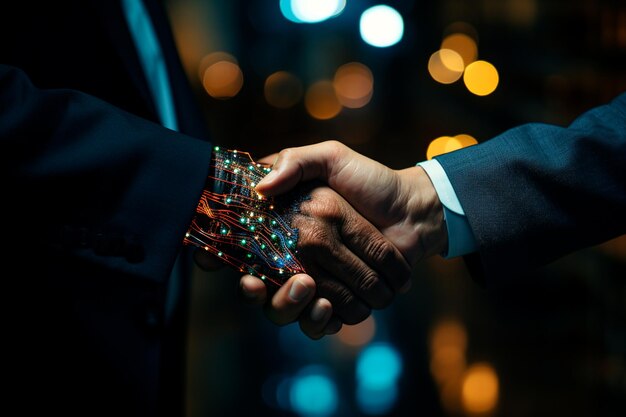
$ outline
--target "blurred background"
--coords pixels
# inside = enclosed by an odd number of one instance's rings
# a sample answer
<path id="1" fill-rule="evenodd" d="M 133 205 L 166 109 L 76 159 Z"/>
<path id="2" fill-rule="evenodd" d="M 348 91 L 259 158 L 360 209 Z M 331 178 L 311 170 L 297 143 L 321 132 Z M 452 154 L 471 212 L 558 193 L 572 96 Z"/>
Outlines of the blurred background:
<path id="1" fill-rule="evenodd" d="M 217 145 L 250 151 L 256 159 L 281 149 L 335 139 L 395 169 L 407 167 L 434 155 L 485 141 L 508 129 L 530 121 L 566 125 L 582 112 L 607 101 L 626 90 L 626 3 L 622 0 L 403 0 L 382 2 L 362 0 L 166 0 L 179 51 Z M 514 282 L 504 274 L 496 287 L 481 288 L 467 275 L 462 259 L 431 258 L 416 267 L 411 291 L 358 326 L 347 326 L 337 335 L 313 342 L 301 334 L 296 324 L 278 328 L 238 296 L 238 274 L 227 269 L 216 273 L 195 271 L 188 338 L 187 410 L 189 416 L 506 416 L 626 416 L 626 239 L 622 237 L 599 246 L 579 251 Z"/>

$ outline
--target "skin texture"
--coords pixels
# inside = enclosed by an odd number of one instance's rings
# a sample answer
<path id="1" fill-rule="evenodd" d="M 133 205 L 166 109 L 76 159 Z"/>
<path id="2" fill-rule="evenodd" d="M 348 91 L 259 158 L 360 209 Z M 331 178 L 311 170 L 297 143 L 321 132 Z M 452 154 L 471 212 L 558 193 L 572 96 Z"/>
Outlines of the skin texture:
<path id="1" fill-rule="evenodd" d="M 257 187 L 257 192 L 268 196 L 281 194 L 307 181 L 320 180 L 329 186 L 313 189 L 312 198 L 301 206 L 302 213 L 294 219 L 293 225 L 300 229 L 299 252 L 308 273 L 296 275 L 271 296 L 262 281 L 249 275 L 242 277 L 240 284 L 244 298 L 254 303 L 263 305 L 268 318 L 279 326 L 298 320 L 303 333 L 314 339 L 338 332 L 342 324 L 356 324 L 369 316 L 371 309 L 385 308 L 397 293 L 408 291 L 410 284 L 410 266 L 423 258 L 443 251 L 448 243 L 441 204 L 427 174 L 419 167 L 394 170 L 355 152 L 339 142 L 329 141 L 305 147 L 285 149 L 278 154 L 265 158 L 264 162 L 273 162 L 273 170 Z"/>

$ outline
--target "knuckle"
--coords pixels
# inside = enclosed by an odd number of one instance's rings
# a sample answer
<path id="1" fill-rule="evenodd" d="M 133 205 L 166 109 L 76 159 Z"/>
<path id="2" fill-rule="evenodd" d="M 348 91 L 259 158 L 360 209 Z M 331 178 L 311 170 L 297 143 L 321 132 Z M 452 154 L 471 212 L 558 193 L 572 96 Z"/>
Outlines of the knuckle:
<path id="1" fill-rule="evenodd" d="M 386 264 L 394 259 L 396 253 L 395 249 L 392 244 L 385 239 L 381 237 L 381 238 L 370 239 L 367 244 L 366 251 L 369 257 L 375 264 L 380 265 Z"/>

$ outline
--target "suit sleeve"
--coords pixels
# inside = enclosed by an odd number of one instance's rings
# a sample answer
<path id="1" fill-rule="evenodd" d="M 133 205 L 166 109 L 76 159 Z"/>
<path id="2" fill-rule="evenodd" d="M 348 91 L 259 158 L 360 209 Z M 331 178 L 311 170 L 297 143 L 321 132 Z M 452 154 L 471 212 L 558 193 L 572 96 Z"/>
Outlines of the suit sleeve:
<path id="1" fill-rule="evenodd" d="M 206 181 L 211 151 L 210 143 L 177 133 L 132 115 L 91 96 L 73 90 L 41 90 L 32 85 L 27 76 L 16 68 L 0 65 L 0 139 L 2 146 L 2 185 L 5 216 L 2 221 L 5 236 L 25 250 L 45 251 L 129 275 L 159 281 L 166 279 L 174 262 Z"/>
<path id="2" fill-rule="evenodd" d="M 564 127 L 542 124 L 527 124 L 508 131 L 482 144 L 437 157 L 448 176 L 464 210 L 479 247 L 480 265 L 488 283 L 500 276 L 518 275 L 540 265 L 548 263 L 573 251 L 603 242 L 626 232 L 626 94 L 622 94 L 610 103 L 591 110 L 577 118 L 570 126 Z M 469 259 L 469 264 L 476 264 L 476 259 Z"/>

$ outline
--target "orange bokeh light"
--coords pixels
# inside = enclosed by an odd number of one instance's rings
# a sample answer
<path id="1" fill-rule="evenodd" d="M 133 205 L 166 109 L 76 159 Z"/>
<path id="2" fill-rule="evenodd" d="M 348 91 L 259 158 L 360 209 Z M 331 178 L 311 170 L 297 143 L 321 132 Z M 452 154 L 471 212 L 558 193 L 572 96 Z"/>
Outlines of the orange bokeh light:
<path id="1" fill-rule="evenodd" d="M 340 113 L 342 107 L 336 96 L 332 81 L 323 80 L 317 82 L 310 86 L 305 95 L 305 106 L 309 114 L 314 118 L 322 120 L 332 119 Z"/>
<path id="2" fill-rule="evenodd" d="M 303 89 L 302 84 L 296 76 L 286 71 L 279 71 L 270 75 L 266 80 L 264 86 L 264 94 L 267 102 L 271 105 L 278 108 L 284 109 L 292 107 L 300 100 L 303 94 Z"/>
<path id="3" fill-rule="evenodd" d="M 243 83 L 243 75 L 239 66 L 235 63 L 228 61 L 219 61 L 207 67 L 202 78 L 202 84 L 208 94 L 214 98 L 223 99 L 234 97 L 241 90 Z"/>
<path id="4" fill-rule="evenodd" d="M 344 107 L 353 108 L 359 108 L 364 106 L 371 100 L 373 93 L 373 76 L 371 70 L 366 66 L 357 62 L 352 62 L 343 65 L 337 69 L 334 79 L 334 86 L 337 97 L 339 101 Z"/>
<path id="5" fill-rule="evenodd" d="M 470 367 L 466 372 L 463 379 L 461 394 L 463 407 L 468 413 L 475 414 L 480 414 L 487 413 L 494 410 L 498 402 L 499 390 L 499 383 L 497 375 L 494 369 L 490 364 L 484 363 L 478 363 Z"/>

